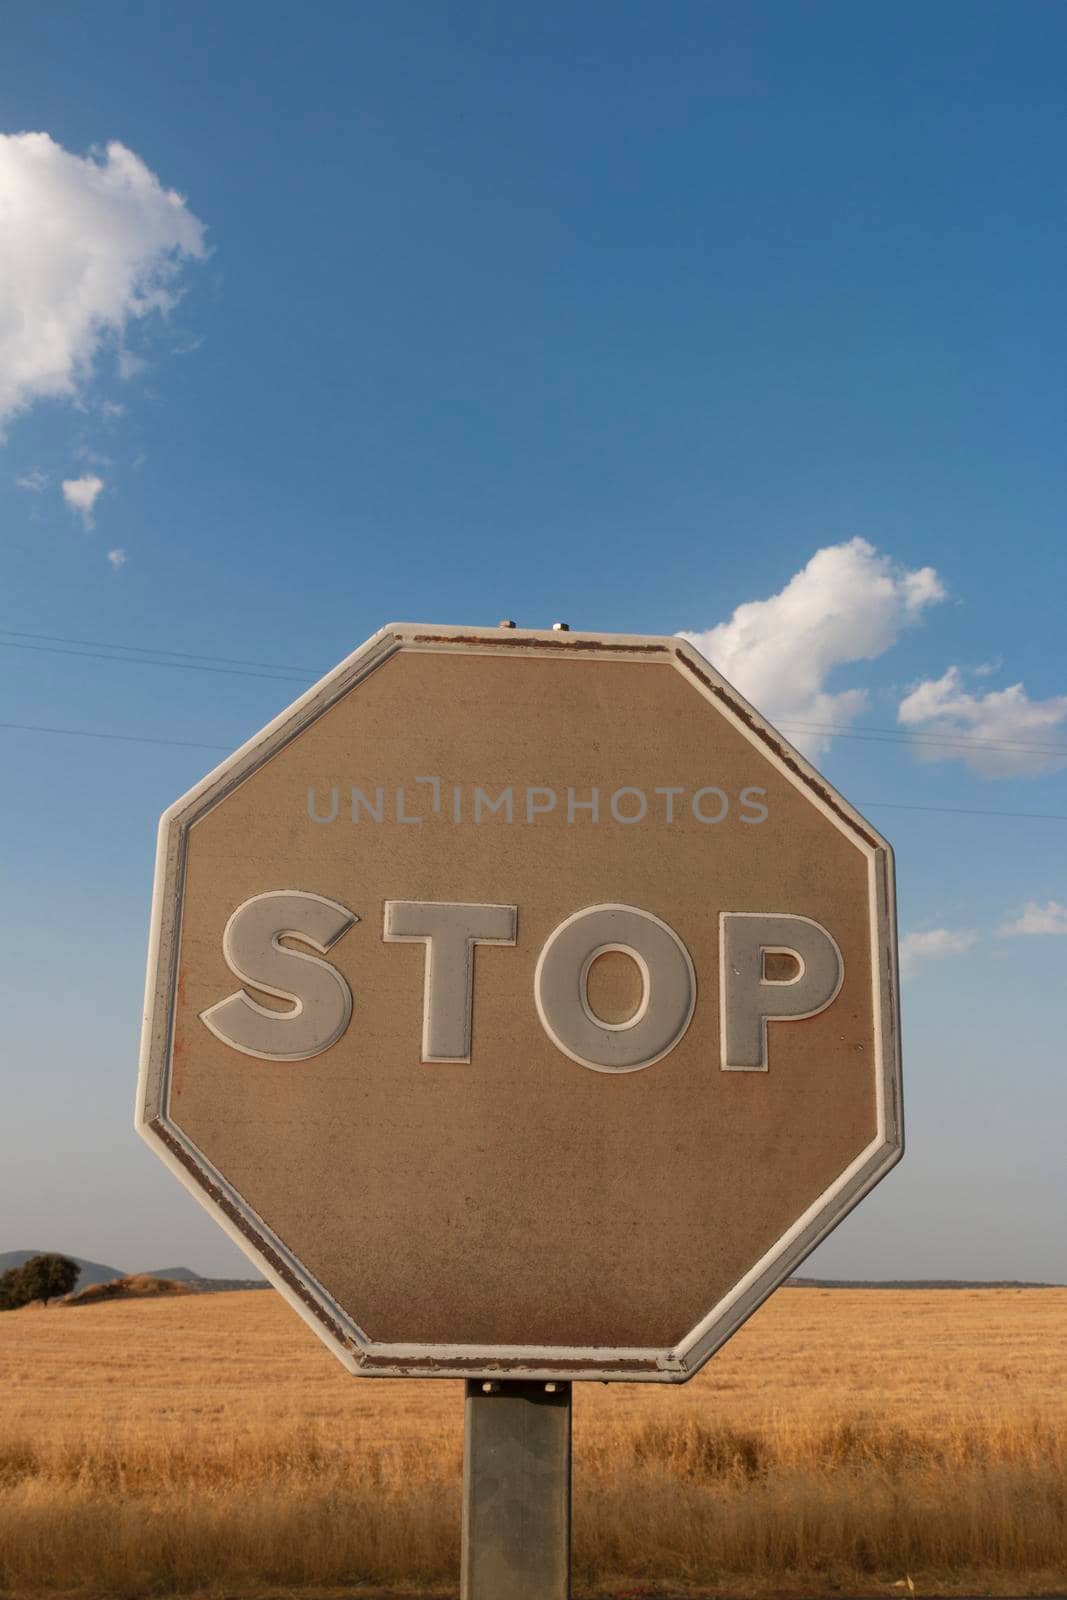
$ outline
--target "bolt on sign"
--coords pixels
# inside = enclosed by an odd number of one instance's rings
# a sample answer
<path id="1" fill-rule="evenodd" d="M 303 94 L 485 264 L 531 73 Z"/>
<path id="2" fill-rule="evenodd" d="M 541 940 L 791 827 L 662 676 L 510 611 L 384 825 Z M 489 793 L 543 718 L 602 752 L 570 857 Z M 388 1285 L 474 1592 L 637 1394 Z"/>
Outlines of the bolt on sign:
<path id="1" fill-rule="evenodd" d="M 892 853 L 883 838 L 688 644 L 679 639 L 398 624 L 385 627 L 166 812 L 160 829 L 137 1120 L 143 1136 L 354 1374 L 679 1382 L 689 1378 L 898 1159 L 902 1149 Z"/>

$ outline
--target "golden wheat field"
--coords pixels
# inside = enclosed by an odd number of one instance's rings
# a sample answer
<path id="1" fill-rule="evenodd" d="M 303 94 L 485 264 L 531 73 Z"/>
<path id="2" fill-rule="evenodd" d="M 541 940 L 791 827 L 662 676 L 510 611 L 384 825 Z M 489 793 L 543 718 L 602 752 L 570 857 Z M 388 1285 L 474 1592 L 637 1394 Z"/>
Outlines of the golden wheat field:
<path id="1" fill-rule="evenodd" d="M 1067 1593 L 1067 1290 L 893 1291 L 781 1290 L 692 1383 L 683 1387 L 575 1386 L 575 1580 L 578 1593 L 834 1594 Z M 0 1590 L 10 1594 L 77 1592 L 83 1595 L 456 1593 L 463 1391 L 456 1382 L 352 1380 L 272 1291 L 26 1309 L 0 1316 Z"/>

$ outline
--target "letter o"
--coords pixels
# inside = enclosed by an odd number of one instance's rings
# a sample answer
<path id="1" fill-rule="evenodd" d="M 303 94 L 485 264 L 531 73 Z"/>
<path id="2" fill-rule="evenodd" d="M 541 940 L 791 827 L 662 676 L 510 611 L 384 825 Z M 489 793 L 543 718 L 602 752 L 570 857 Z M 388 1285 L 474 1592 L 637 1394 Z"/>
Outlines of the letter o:
<path id="1" fill-rule="evenodd" d="M 613 792 L 610 801 L 610 807 L 612 815 L 615 821 L 623 825 L 628 825 L 640 822 L 646 816 L 648 808 L 647 798 L 641 789 L 630 786 L 625 786 Z M 625 815 L 619 808 L 618 802 L 622 796 L 636 796 L 640 807 L 633 815 Z"/>
<path id="2" fill-rule="evenodd" d="M 579 1064 L 598 1072 L 627 1073 L 648 1067 L 670 1052 L 686 1032 L 696 1004 L 696 979 L 692 960 L 680 938 L 668 925 L 647 911 L 623 904 L 604 904 L 579 910 L 559 925 L 546 940 L 537 964 L 534 981 L 535 1006 L 545 1032 L 560 1051 Z M 632 1018 L 621 1024 L 606 1023 L 595 1017 L 588 1003 L 587 982 L 589 968 L 599 954 L 612 950 L 624 952 L 636 962 L 643 976 L 643 998 Z"/>

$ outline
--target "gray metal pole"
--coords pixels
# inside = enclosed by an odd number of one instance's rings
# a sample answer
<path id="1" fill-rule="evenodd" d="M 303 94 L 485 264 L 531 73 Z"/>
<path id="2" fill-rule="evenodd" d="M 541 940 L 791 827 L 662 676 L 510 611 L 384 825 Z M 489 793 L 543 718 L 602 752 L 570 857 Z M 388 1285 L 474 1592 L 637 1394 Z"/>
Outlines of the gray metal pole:
<path id="1" fill-rule="evenodd" d="M 519 1382 L 485 1382 L 477 1379 L 466 1384 L 463 1495 L 461 1600 L 570 1600 L 571 1508 L 571 1383 Z"/>

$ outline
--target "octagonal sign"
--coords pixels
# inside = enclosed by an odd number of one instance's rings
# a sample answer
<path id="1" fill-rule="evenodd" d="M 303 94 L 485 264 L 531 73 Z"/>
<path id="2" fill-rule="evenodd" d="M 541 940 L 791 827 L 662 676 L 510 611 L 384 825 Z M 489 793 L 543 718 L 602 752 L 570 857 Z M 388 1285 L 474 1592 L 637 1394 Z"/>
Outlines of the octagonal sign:
<path id="1" fill-rule="evenodd" d="M 355 1374 L 683 1380 L 691 1375 L 897 1160 L 902 1150 L 891 849 L 693 648 L 679 639 L 397 625 L 383 629 L 165 813 L 160 828 L 137 1119 L 142 1135 Z"/>

